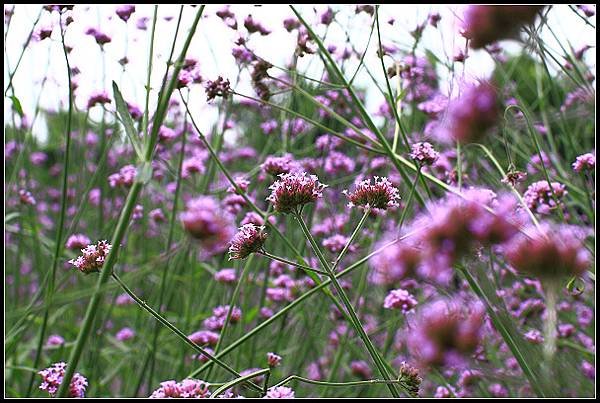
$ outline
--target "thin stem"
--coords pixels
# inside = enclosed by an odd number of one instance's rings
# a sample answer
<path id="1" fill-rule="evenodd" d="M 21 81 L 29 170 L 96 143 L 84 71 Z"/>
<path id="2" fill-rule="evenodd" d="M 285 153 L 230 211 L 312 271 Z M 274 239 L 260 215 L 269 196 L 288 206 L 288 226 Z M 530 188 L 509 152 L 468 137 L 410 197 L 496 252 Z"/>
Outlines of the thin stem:
<path id="1" fill-rule="evenodd" d="M 391 379 L 380 357 L 373 344 L 366 333 L 348 297 L 336 278 L 335 274 L 324 256 L 299 212 L 294 214 L 305 236 L 311 245 L 321 264 L 330 275 L 334 287 L 340 296 L 350 317 L 352 324 L 364 343 L 380 373 L 387 381 Z M 398 393 L 392 385 L 388 385 L 391 394 L 395 397 L 399 397 Z M 360 224 L 353 234 L 357 234 L 365 221 L 364 216 Z M 369 213 L 367 210 L 365 216 Z"/>
<path id="2" fill-rule="evenodd" d="M 306 271 L 310 271 L 329 277 L 329 273 L 316 269 L 300 264 L 272 254 L 268 252 L 263 250 L 264 251 L 257 252 L 257 253 L 270 259 L 284 263 L 301 269 Z"/>
<path id="3" fill-rule="evenodd" d="M 291 375 L 274 385 L 273 387 L 284 385 L 294 380 L 297 380 L 306 383 L 310 384 L 327 386 L 332 387 L 338 387 L 359 386 L 381 384 L 393 384 L 404 385 L 401 380 L 383 380 L 375 379 L 358 381 L 344 382 L 330 382 L 314 380 L 306 378 L 296 375 Z"/>
<path id="4" fill-rule="evenodd" d="M 223 386 L 219 387 L 216 391 L 211 394 L 210 398 L 216 398 L 222 393 L 236 385 L 242 383 L 246 382 L 253 378 L 257 377 L 270 372 L 270 368 L 265 368 L 240 377 L 235 379 L 234 380 L 224 384 Z M 261 391 L 262 393 L 262 388 Z"/>
<path id="5" fill-rule="evenodd" d="M 97 283 L 95 291 L 88 305 L 81 329 L 78 334 L 75 346 L 72 351 L 69 360 L 64 379 L 58 392 L 57 396 L 66 397 L 69 391 L 69 386 L 89 335 L 95 318 L 98 307 L 103 295 L 103 287 L 112 271 L 117 259 L 121 244 L 129 225 L 130 219 L 138 197 L 144 185 L 141 181 L 136 180 L 130 190 L 121 213 L 111 241 L 112 247 L 107 257 Z M 158 130 L 165 117 L 169 99 L 174 89 L 177 77 L 203 11 L 205 6 L 201 6 L 196 14 L 186 41 L 179 57 L 179 62 L 170 83 L 165 92 L 161 96 L 153 124 L 151 137 L 146 150 L 144 162 L 149 165 L 151 161 L 158 135 Z"/>
<path id="6" fill-rule="evenodd" d="M 182 340 L 196 351 L 209 359 L 229 372 L 236 376 L 241 376 L 240 374 L 228 365 L 217 358 L 199 346 L 191 340 L 180 330 L 161 315 L 155 311 L 141 299 L 121 280 L 117 274 L 113 272 L 112 277 L 131 298 L 143 309 L 149 313 L 164 326 L 170 330 Z M 253 384 L 253 388 L 258 388 L 257 390 L 262 390 L 257 385 Z"/>
<path id="7" fill-rule="evenodd" d="M 66 64 L 69 89 L 69 101 L 67 123 L 64 162 L 64 166 L 62 178 L 61 201 L 61 205 L 55 241 L 55 246 L 50 275 L 45 297 L 46 308 L 44 312 L 41 329 L 40 330 L 38 344 L 34 361 L 34 369 L 38 367 L 41 354 L 41 348 L 45 335 L 45 331 L 47 326 L 49 311 L 52 301 L 54 293 L 57 267 L 59 258 L 62 250 L 64 225 L 66 215 L 67 201 L 69 162 L 71 143 L 71 129 L 73 106 L 73 91 L 71 83 L 71 72 L 67 49 L 66 48 L 64 39 L 65 35 L 65 29 L 61 24 L 61 32 L 62 46 Z M 30 395 L 34 380 L 34 376 L 31 377 L 26 396 Z"/>

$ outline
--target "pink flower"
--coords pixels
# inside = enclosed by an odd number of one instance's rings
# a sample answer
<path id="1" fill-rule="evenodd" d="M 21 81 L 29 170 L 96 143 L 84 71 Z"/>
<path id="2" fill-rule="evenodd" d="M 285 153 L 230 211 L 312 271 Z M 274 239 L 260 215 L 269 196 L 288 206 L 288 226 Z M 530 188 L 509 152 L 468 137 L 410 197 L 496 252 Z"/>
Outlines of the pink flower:
<path id="1" fill-rule="evenodd" d="M 269 367 L 276 367 L 280 365 L 282 358 L 282 357 L 274 353 L 270 352 L 268 352 L 267 355 L 267 360 Z"/>
<path id="2" fill-rule="evenodd" d="M 595 168 L 595 155 L 591 153 L 587 153 L 577 157 L 575 162 L 572 164 L 573 170 L 577 172 L 588 171 L 593 171 Z"/>
<path id="3" fill-rule="evenodd" d="M 326 186 L 320 183 L 316 175 L 309 175 L 305 172 L 297 173 L 279 174 L 280 179 L 268 188 L 272 191 L 271 195 L 266 199 L 273 204 L 275 210 L 281 213 L 288 213 L 296 211 L 304 205 L 315 201 L 322 196 L 322 193 Z"/>
<path id="4" fill-rule="evenodd" d="M 83 273 L 87 274 L 100 271 L 112 247 L 105 239 L 101 241 L 98 241 L 96 245 L 89 245 L 83 249 L 81 249 L 82 255 L 74 259 L 69 260 L 70 263 Z"/>
<path id="5" fill-rule="evenodd" d="M 400 309 L 404 313 L 410 312 L 417 304 L 417 301 L 408 291 L 401 289 L 396 289 L 391 291 L 386 297 L 384 301 L 384 308 L 389 309 Z"/>
<path id="6" fill-rule="evenodd" d="M 291 388 L 283 386 L 280 386 L 276 387 L 272 387 L 268 389 L 265 397 L 263 398 L 269 398 L 284 399 L 295 398 L 295 394 L 293 390 Z"/>
<path id="7" fill-rule="evenodd" d="M 238 259 L 244 259 L 252 253 L 260 252 L 267 237 L 267 233 L 264 232 L 264 227 L 259 227 L 254 224 L 244 224 L 239 230 L 233 238 L 230 244 L 229 251 L 229 260 Z"/>
<path id="8" fill-rule="evenodd" d="M 130 17 L 135 11 L 135 5 L 124 5 L 117 7 L 117 8 L 115 12 L 119 17 L 121 19 L 125 22 L 127 22 Z"/>
<path id="9" fill-rule="evenodd" d="M 72 234 L 67 240 L 65 245 L 67 249 L 78 249 L 80 250 L 84 248 L 91 243 L 91 240 L 86 236 L 82 234 Z"/>
<path id="10" fill-rule="evenodd" d="M 64 377 L 67 363 L 59 362 L 37 373 L 42 377 L 42 382 L 39 388 L 49 393 L 51 397 L 55 397 L 62 382 Z M 69 397 L 80 398 L 85 397 L 85 390 L 88 385 L 87 379 L 78 373 L 75 373 L 71 380 L 69 391 Z"/>
<path id="11" fill-rule="evenodd" d="M 132 329 L 128 327 L 124 327 L 116 334 L 115 338 L 119 341 L 126 341 L 131 339 L 135 337 L 135 333 Z"/>
<path id="12" fill-rule="evenodd" d="M 400 198 L 398 189 L 392 185 L 390 181 L 384 177 L 376 177 L 374 179 L 373 184 L 371 184 L 371 179 L 364 180 L 355 185 L 355 190 L 351 193 L 347 191 L 342 192 L 347 196 L 350 201 L 348 205 L 350 207 L 356 206 L 367 209 L 373 208 L 386 210 L 387 208 L 398 206 L 398 202 Z"/>
<path id="13" fill-rule="evenodd" d="M 150 398 L 208 398 L 210 394 L 207 383 L 201 380 L 191 379 L 186 379 L 178 383 L 172 380 L 163 382 L 161 383 L 161 387 L 156 390 L 151 394 Z"/>

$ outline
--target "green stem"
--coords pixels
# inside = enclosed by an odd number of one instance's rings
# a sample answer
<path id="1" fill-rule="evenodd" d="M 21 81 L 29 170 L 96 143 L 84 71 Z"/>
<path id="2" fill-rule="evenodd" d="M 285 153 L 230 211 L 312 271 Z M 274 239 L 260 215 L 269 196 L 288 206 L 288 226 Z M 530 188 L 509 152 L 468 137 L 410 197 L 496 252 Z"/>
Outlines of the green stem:
<path id="1" fill-rule="evenodd" d="M 111 241 L 112 247 L 107 257 L 97 283 L 95 291 L 88 305 L 82 326 L 78 334 L 75 346 L 70 355 L 64 379 L 58 392 L 57 396 L 66 397 L 68 393 L 70 382 L 77 366 L 91 329 L 98 307 L 103 295 L 103 288 L 113 270 L 121 244 L 129 224 L 131 215 L 139 195 L 144 185 L 141 181 L 136 180 L 130 190 L 121 213 Z M 148 166 L 151 162 L 154 150 L 158 137 L 158 130 L 165 117 L 170 97 L 174 89 L 178 74 L 181 69 L 184 59 L 205 6 L 201 6 L 196 14 L 186 41 L 180 54 L 174 74 L 165 92 L 160 94 L 159 103 L 154 119 L 152 131 L 146 151 L 144 161 Z"/>
<path id="2" fill-rule="evenodd" d="M 270 259 L 284 263 L 292 266 L 297 267 L 303 270 L 308 271 L 314 272 L 329 277 L 329 273 L 316 269 L 300 264 L 272 254 L 268 252 L 263 250 L 264 251 L 257 252 L 257 253 L 266 257 Z"/>
<path id="3" fill-rule="evenodd" d="M 166 327 L 197 352 L 205 356 L 212 361 L 234 375 L 240 377 L 240 374 L 228 365 L 215 357 L 192 341 L 180 330 L 161 315 L 155 311 L 142 300 L 114 273 L 112 273 L 112 277 L 131 298 L 143 309 L 149 313 L 164 326 Z M 259 388 L 256 390 L 262 390 L 258 386 L 253 384 L 253 388 Z"/>
<path id="4" fill-rule="evenodd" d="M 257 377 L 270 372 L 270 368 L 265 368 L 240 377 L 226 383 L 211 394 L 210 398 L 215 398 L 227 390 L 238 384 L 246 382 L 253 378 Z M 261 391 L 262 393 L 262 388 Z"/>
<path id="5" fill-rule="evenodd" d="M 350 317 L 352 324 L 364 343 L 380 373 L 385 379 L 389 381 L 390 377 L 380 357 L 373 344 L 366 333 L 350 301 L 345 292 L 337 280 L 333 271 L 323 254 L 299 212 L 294 214 L 305 236 L 311 245 L 321 264 L 326 271 L 329 272 L 331 280 L 343 303 Z M 369 213 L 368 208 L 353 234 L 354 237 L 361 228 Z M 388 387 L 393 397 L 400 397 L 394 386 L 388 383 Z"/>

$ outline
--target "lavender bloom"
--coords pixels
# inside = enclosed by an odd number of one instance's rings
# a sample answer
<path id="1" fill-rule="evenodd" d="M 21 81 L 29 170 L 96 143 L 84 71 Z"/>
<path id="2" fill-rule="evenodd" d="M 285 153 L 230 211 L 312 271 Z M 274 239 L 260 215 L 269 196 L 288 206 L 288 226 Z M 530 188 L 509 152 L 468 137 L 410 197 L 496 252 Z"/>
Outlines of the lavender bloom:
<path id="1" fill-rule="evenodd" d="M 403 289 L 396 289 L 391 291 L 386 297 L 384 301 L 383 307 L 387 309 L 400 309 L 401 313 L 406 313 L 412 311 L 417 304 L 417 300 L 407 291 Z"/>
<path id="2" fill-rule="evenodd" d="M 271 202 L 277 212 L 284 213 L 288 213 L 293 212 L 304 205 L 315 201 L 322 196 L 322 192 L 327 186 L 320 183 L 316 175 L 309 175 L 305 172 L 297 173 L 280 174 L 279 179 L 270 186 L 271 194 L 266 200 Z"/>
<path id="3" fill-rule="evenodd" d="M 589 171 L 593 171 L 595 168 L 595 155 L 591 153 L 587 153 L 577 157 L 576 160 L 572 165 L 574 171 L 576 172 Z"/>
<path id="4" fill-rule="evenodd" d="M 281 362 L 282 358 L 282 357 L 274 353 L 270 352 L 268 352 L 267 355 L 267 361 L 270 368 L 271 366 L 271 368 L 279 366 Z"/>
<path id="5" fill-rule="evenodd" d="M 244 259 L 252 253 L 260 252 L 267 237 L 267 233 L 264 232 L 264 227 L 259 227 L 253 224 L 244 224 L 238 231 L 231 241 L 229 249 L 229 260 L 236 259 Z"/>
<path id="6" fill-rule="evenodd" d="M 22 204 L 27 205 L 36 205 L 36 200 L 30 192 L 24 189 L 20 189 L 22 190 L 19 190 L 19 199 Z"/>
<path id="7" fill-rule="evenodd" d="M 372 270 L 369 279 L 372 283 L 382 285 L 392 285 L 405 278 L 415 273 L 421 259 L 419 251 L 413 245 L 401 242 L 396 242 L 386 247 L 369 261 L 370 266 Z M 393 239 L 388 236 L 374 246 L 377 251 Z"/>
<path id="8" fill-rule="evenodd" d="M 300 170 L 300 166 L 298 162 L 294 160 L 292 154 L 286 154 L 280 157 L 269 156 L 261 166 L 261 170 L 266 173 L 276 177 L 281 174 L 285 174 L 293 172 L 296 172 Z"/>
<path id="9" fill-rule="evenodd" d="M 466 11 L 464 17 L 464 31 L 463 35 L 470 40 L 470 47 L 474 49 L 478 49 L 501 39 L 505 39 L 513 37 L 520 27 L 533 22 L 536 16 L 545 6 L 500 6 L 493 5 L 489 6 L 469 6 Z"/>
<path id="10" fill-rule="evenodd" d="M 64 345 L 65 341 L 64 338 L 59 335 L 50 335 L 47 340 L 46 345 L 49 346 L 59 346 Z"/>
<path id="11" fill-rule="evenodd" d="M 70 263 L 83 273 L 87 274 L 100 271 L 112 247 L 106 240 L 98 241 L 96 245 L 89 245 L 83 249 L 81 249 L 82 255 L 74 259 L 69 260 Z"/>
<path id="12" fill-rule="evenodd" d="M 98 45 L 102 46 L 107 43 L 111 42 L 111 37 L 105 33 L 101 32 L 99 29 L 93 28 L 88 28 L 85 33 L 86 34 L 91 36 L 94 37 L 94 38 Z"/>
<path id="13" fill-rule="evenodd" d="M 466 304 L 462 301 L 454 300 L 437 300 L 422 308 L 413 324 L 407 340 L 409 350 L 416 359 L 424 366 L 449 364 L 459 355 L 472 353 L 479 344 L 481 337 L 481 332 L 485 314 L 485 309 L 481 303 Z"/>
<path id="14" fill-rule="evenodd" d="M 215 346 L 219 339 L 219 334 L 212 331 L 205 330 L 201 330 L 191 334 L 188 337 L 190 340 L 199 345 L 208 345 Z"/>
<path id="15" fill-rule="evenodd" d="M 450 142 L 470 143 L 479 141 L 496 123 L 500 113 L 496 89 L 488 82 L 483 82 L 478 85 L 471 85 L 467 87 L 459 98 L 451 101 L 449 105 L 447 121 L 444 126 L 438 129 L 438 135 L 441 141 Z"/>
<path id="16" fill-rule="evenodd" d="M 201 380 L 191 379 L 186 379 L 178 383 L 172 380 L 163 382 L 161 383 L 161 387 L 156 390 L 151 394 L 150 398 L 206 398 L 210 397 L 210 392 L 207 383 Z"/>
<path id="17" fill-rule="evenodd" d="M 116 334 L 115 338 L 119 341 L 126 341 L 131 339 L 135 337 L 135 333 L 132 329 L 128 327 L 124 327 Z"/>
<path id="18" fill-rule="evenodd" d="M 543 337 L 540 331 L 536 330 L 531 330 L 527 332 L 524 336 L 526 340 L 533 344 L 539 344 L 543 343 Z"/>
<path id="19" fill-rule="evenodd" d="M 232 284 L 233 283 L 237 280 L 236 273 L 235 269 L 230 268 L 232 269 L 223 269 L 215 273 L 214 278 L 217 282 L 228 284 Z"/>
<path id="20" fill-rule="evenodd" d="M 91 240 L 86 236 L 82 234 L 72 234 L 67 240 L 65 246 L 67 249 L 71 249 L 73 250 L 77 249 L 80 250 L 84 248 L 91 243 Z"/>
<path id="21" fill-rule="evenodd" d="M 111 103 L 111 99 L 108 94 L 104 91 L 99 91 L 93 93 L 88 100 L 87 107 L 89 109 L 98 104 L 102 104 Z"/>
<path id="22" fill-rule="evenodd" d="M 384 177 L 379 177 L 375 176 L 372 184 L 370 179 L 362 181 L 355 185 L 355 190 L 350 193 L 346 190 L 343 192 L 349 199 L 349 207 L 357 206 L 366 209 L 375 208 L 385 210 L 389 208 L 398 206 L 398 202 L 400 198 L 398 189 L 392 185 L 390 181 Z"/>
<path id="23" fill-rule="evenodd" d="M 550 182 L 550 186 L 546 180 L 542 180 L 533 183 L 529 186 L 523 195 L 523 198 L 528 207 L 528 208 L 541 214 L 548 214 L 553 210 L 562 205 L 561 199 L 568 193 L 565 186 L 557 182 Z M 554 198 L 555 196 L 558 201 L 558 206 Z"/>
<path id="24" fill-rule="evenodd" d="M 367 362 L 360 360 L 355 360 L 350 363 L 350 367 L 352 374 L 362 379 L 368 379 L 372 377 L 373 373 Z"/>
<path id="25" fill-rule="evenodd" d="M 137 170 L 135 166 L 131 165 L 126 165 L 120 169 L 117 173 L 110 175 L 108 178 L 109 185 L 113 188 L 119 186 L 126 187 L 130 187 L 133 185 L 135 178 L 137 174 Z"/>
<path id="26" fill-rule="evenodd" d="M 42 382 L 39 388 L 49 393 L 51 397 L 55 397 L 62 382 L 64 377 L 67 363 L 59 362 L 37 373 L 42 377 Z M 71 380 L 69 391 L 69 397 L 80 398 L 85 397 L 85 390 L 88 385 L 87 379 L 78 373 L 75 373 Z"/>
<path id="27" fill-rule="evenodd" d="M 582 373 L 588 378 L 592 380 L 595 380 L 595 366 L 587 361 L 582 361 L 581 366 Z"/>
<path id="28" fill-rule="evenodd" d="M 439 152 L 435 151 L 433 147 L 430 143 L 426 142 L 420 142 L 412 145 L 411 150 L 410 157 L 417 162 L 420 166 L 427 165 L 431 165 L 436 162 L 439 157 Z"/>
<path id="29" fill-rule="evenodd" d="M 119 18 L 125 22 L 127 22 L 130 17 L 135 11 L 135 5 L 124 5 L 117 7 L 116 11 L 115 11 Z"/>
<path id="30" fill-rule="evenodd" d="M 590 264 L 590 255 L 573 229 L 566 226 L 553 226 L 546 224 L 539 229 L 533 228 L 528 231 L 530 237 L 520 234 L 512 239 L 504 249 L 507 260 L 517 271 L 542 278 L 559 278 L 563 276 L 581 275 Z"/>
<path id="31" fill-rule="evenodd" d="M 186 231 L 194 238 L 199 241 L 205 253 L 211 256 L 225 251 L 229 242 L 234 235 L 233 218 L 230 214 L 222 209 L 216 199 L 207 196 L 203 196 L 189 201 L 186 206 L 186 210 L 180 214 L 180 218 Z"/>
<path id="32" fill-rule="evenodd" d="M 286 399 L 295 398 L 295 394 L 293 390 L 291 388 L 283 386 L 279 386 L 277 387 L 272 387 L 268 389 L 266 394 L 264 398 L 269 398 L 274 399 L 272 398 L 281 399 Z"/>

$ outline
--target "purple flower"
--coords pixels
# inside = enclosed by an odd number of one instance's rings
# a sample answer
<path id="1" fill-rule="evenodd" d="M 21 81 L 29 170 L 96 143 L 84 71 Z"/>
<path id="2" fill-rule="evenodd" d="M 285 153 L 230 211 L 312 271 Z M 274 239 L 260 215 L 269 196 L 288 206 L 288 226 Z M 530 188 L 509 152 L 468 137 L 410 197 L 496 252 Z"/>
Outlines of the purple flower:
<path id="1" fill-rule="evenodd" d="M 55 397 L 62 382 L 64 377 L 67 363 L 59 362 L 37 373 L 42 377 L 42 382 L 39 388 L 49 393 L 51 397 Z M 88 385 L 87 379 L 78 373 L 75 372 L 71 380 L 69 391 L 69 397 L 80 398 L 85 397 L 85 390 Z"/>
<path id="2" fill-rule="evenodd" d="M 548 214 L 553 210 L 562 205 L 561 199 L 568 193 L 565 186 L 557 182 L 551 182 L 549 185 L 547 180 L 542 180 L 533 183 L 529 186 L 523 195 L 523 199 L 529 208 L 541 214 Z M 554 199 L 555 197 L 558 201 L 558 206 Z"/>
<path id="3" fill-rule="evenodd" d="M 280 157 L 270 156 L 266 158 L 264 163 L 261 166 L 261 170 L 266 173 L 276 177 L 282 174 L 286 174 L 292 172 L 296 172 L 301 169 L 299 163 L 292 158 L 294 157 L 290 154 L 285 154 Z"/>
<path id="4" fill-rule="evenodd" d="M 238 231 L 231 241 L 229 249 L 229 260 L 238 259 L 244 259 L 252 253 L 260 252 L 267 237 L 267 233 L 264 231 L 264 227 L 259 227 L 253 224 L 244 224 Z"/>
<path id="5" fill-rule="evenodd" d="M 88 100 L 87 107 L 89 109 L 98 104 L 102 104 L 111 103 L 111 99 L 108 94 L 104 91 L 93 92 L 92 94 Z"/>
<path id="6" fill-rule="evenodd" d="M 264 398 L 286 399 L 295 398 L 295 394 L 293 390 L 291 388 L 283 386 L 278 386 L 276 387 L 272 387 L 268 389 L 266 394 Z"/>
<path id="7" fill-rule="evenodd" d="M 135 6 L 133 5 L 124 5 L 117 7 L 116 11 L 115 11 L 119 18 L 123 20 L 125 22 L 127 22 L 130 17 L 135 11 Z"/>
<path id="8" fill-rule="evenodd" d="M 354 360 L 350 364 L 351 373 L 356 376 L 362 379 L 367 379 L 371 378 L 373 374 L 371 369 L 368 364 L 368 363 L 362 360 Z"/>
<path id="9" fill-rule="evenodd" d="M 593 171 L 595 168 L 595 154 L 590 153 L 586 153 L 577 157 L 575 162 L 572 164 L 573 170 L 577 172 L 588 171 Z"/>
<path id="10" fill-rule="evenodd" d="M 438 129 L 438 136 L 442 141 L 449 142 L 453 142 L 470 143 L 479 141 L 496 123 L 498 119 L 500 110 L 496 90 L 491 83 L 485 81 L 479 84 L 467 86 L 460 97 L 450 102 L 448 110 L 447 122 Z"/>
<path id="11" fill-rule="evenodd" d="M 417 300 L 407 291 L 403 289 L 396 289 L 390 291 L 386 297 L 384 301 L 383 307 L 387 309 L 398 309 L 404 313 L 410 312 L 417 304 Z"/>
<path id="12" fill-rule="evenodd" d="M 543 343 L 543 337 L 540 331 L 534 329 L 527 332 L 524 336 L 526 340 L 533 344 L 539 344 Z"/>
<path id="13" fill-rule="evenodd" d="M 65 246 L 68 249 L 76 250 L 74 249 L 80 250 L 84 248 L 91 243 L 91 240 L 86 236 L 82 234 L 72 234 L 67 240 Z"/>
<path id="14" fill-rule="evenodd" d="M 304 205 L 315 201 L 322 196 L 322 192 L 327 186 L 320 183 L 317 176 L 313 175 L 309 175 L 305 172 L 295 173 L 280 174 L 279 179 L 270 186 L 271 194 L 266 200 L 272 203 L 276 211 L 284 214 L 296 211 Z"/>
<path id="15" fill-rule="evenodd" d="M 124 327 L 115 336 L 118 341 L 126 341 L 131 339 L 135 337 L 135 333 L 132 329 L 128 327 Z"/>
<path id="16" fill-rule="evenodd" d="M 420 142 L 412 145 L 411 150 L 410 157 L 414 160 L 420 165 L 431 165 L 436 162 L 439 157 L 439 152 L 435 151 L 433 147 L 430 143 L 426 142 Z"/>
<path id="17" fill-rule="evenodd" d="M 355 206 L 366 209 L 375 208 L 385 210 L 389 208 L 398 206 L 398 202 L 400 198 L 398 189 L 385 177 L 379 177 L 375 176 L 372 184 L 370 179 L 364 180 L 356 184 L 353 192 L 348 192 L 346 189 L 343 193 L 349 198 L 349 207 Z"/>
<path id="18" fill-rule="evenodd" d="M 270 352 L 268 352 L 267 355 L 267 360 L 269 367 L 276 367 L 280 365 L 282 358 L 282 357 L 274 353 Z"/>
<path id="19" fill-rule="evenodd" d="M 208 196 L 203 196 L 188 201 L 185 211 L 180 214 L 180 218 L 185 229 L 193 238 L 199 241 L 205 253 L 211 256 L 225 251 L 229 242 L 234 235 L 233 218 L 230 213 L 222 209 L 217 200 Z"/>
<path id="20" fill-rule="evenodd" d="M 229 269 L 223 269 L 215 273 L 214 278 L 217 282 L 228 284 L 234 283 L 237 279 L 236 274 L 236 270 L 231 268 L 227 268 Z"/>
<path id="21" fill-rule="evenodd" d="M 101 32 L 99 29 L 93 28 L 88 28 L 85 33 L 86 34 L 92 36 L 98 44 L 102 46 L 103 45 L 107 43 L 111 42 L 111 37 L 105 33 Z"/>
<path id="22" fill-rule="evenodd" d="M 81 250 L 82 256 L 69 260 L 70 263 L 83 273 L 87 274 L 100 271 L 112 247 L 105 239 L 101 241 L 98 241 L 96 245 L 89 245 Z"/>
<path id="23" fill-rule="evenodd" d="M 130 187 L 133 185 L 135 178 L 137 174 L 137 170 L 135 166 L 131 165 L 125 165 L 116 173 L 109 176 L 108 179 L 109 185 L 113 188 L 119 186 L 126 187 Z"/>
<path id="24" fill-rule="evenodd" d="M 190 340 L 199 345 L 208 345 L 215 346 L 219 339 L 219 335 L 212 331 L 205 330 L 201 330 L 191 334 L 188 337 Z"/>
<path id="25" fill-rule="evenodd" d="M 425 366 L 434 365 L 443 365 L 449 363 L 458 356 L 472 353 L 479 344 L 485 315 L 485 309 L 481 303 L 465 303 L 465 301 L 440 299 L 427 305 L 420 310 L 411 326 L 407 341 L 408 349 L 418 362 Z"/>
<path id="26" fill-rule="evenodd" d="M 64 338 L 59 335 L 50 335 L 46 343 L 47 346 L 59 346 L 64 345 L 65 341 Z"/>
<path id="27" fill-rule="evenodd" d="M 573 229 L 569 227 L 544 224 L 541 228 L 530 228 L 527 236 L 520 234 L 515 237 L 504 248 L 506 257 L 509 262 L 517 271 L 542 278 L 559 278 L 563 276 L 581 275 L 590 264 L 590 255 Z"/>
<path id="28" fill-rule="evenodd" d="M 186 379 L 178 383 L 172 380 L 160 383 L 161 387 L 156 390 L 151 394 L 150 398 L 208 398 L 210 394 L 209 388 L 207 383 L 201 380 L 191 379 Z"/>
<path id="29" fill-rule="evenodd" d="M 470 6 L 466 9 L 464 17 L 464 36 L 469 39 L 471 48 L 478 49 L 498 40 L 512 37 L 522 25 L 533 23 L 536 16 L 545 6 L 537 6 L 533 5 L 529 6 L 507 6 L 486 5 L 482 6 Z"/>

